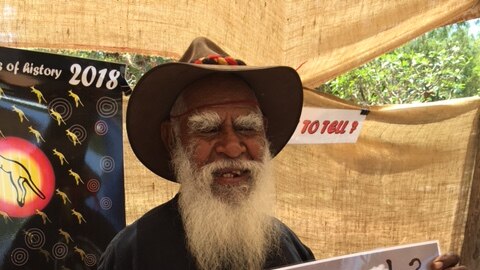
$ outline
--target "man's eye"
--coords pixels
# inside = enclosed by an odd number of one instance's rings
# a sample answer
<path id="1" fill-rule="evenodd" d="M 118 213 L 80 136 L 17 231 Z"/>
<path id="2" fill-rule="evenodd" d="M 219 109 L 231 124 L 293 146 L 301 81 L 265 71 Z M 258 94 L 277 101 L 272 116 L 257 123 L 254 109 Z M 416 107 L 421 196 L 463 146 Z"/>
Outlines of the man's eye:
<path id="1" fill-rule="evenodd" d="M 240 127 L 236 129 L 239 131 L 254 131 L 255 129 L 251 127 Z"/>
<path id="2" fill-rule="evenodd" d="M 209 128 L 205 128 L 197 130 L 197 133 L 202 134 L 209 134 L 216 133 L 220 130 L 219 129 L 218 127 L 211 127 Z"/>
<path id="3" fill-rule="evenodd" d="M 251 126 L 239 126 L 241 127 L 237 127 L 236 130 L 240 132 L 250 133 L 251 132 L 258 132 L 259 130 L 259 128 Z"/>

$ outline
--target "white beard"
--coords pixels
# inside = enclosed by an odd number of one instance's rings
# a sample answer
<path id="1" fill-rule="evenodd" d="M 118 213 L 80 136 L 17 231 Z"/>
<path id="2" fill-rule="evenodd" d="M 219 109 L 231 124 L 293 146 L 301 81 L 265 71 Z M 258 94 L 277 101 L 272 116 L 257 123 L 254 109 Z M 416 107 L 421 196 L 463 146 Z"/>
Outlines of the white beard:
<path id="1" fill-rule="evenodd" d="M 274 182 L 270 172 L 271 155 L 267 149 L 262 162 L 248 161 L 232 164 L 227 160 L 214 162 L 197 169 L 193 165 L 189 158 L 189 154 L 178 143 L 172 158 L 178 181 L 181 185 L 179 201 L 179 208 L 182 218 L 189 250 L 195 258 L 198 267 L 205 270 L 226 269 L 261 269 L 269 252 L 276 252 L 278 245 L 278 229 L 273 222 L 272 218 L 275 201 Z M 220 187 L 213 185 L 213 172 L 218 169 L 232 166 L 240 166 L 251 171 L 251 179 L 247 184 L 240 186 Z"/>

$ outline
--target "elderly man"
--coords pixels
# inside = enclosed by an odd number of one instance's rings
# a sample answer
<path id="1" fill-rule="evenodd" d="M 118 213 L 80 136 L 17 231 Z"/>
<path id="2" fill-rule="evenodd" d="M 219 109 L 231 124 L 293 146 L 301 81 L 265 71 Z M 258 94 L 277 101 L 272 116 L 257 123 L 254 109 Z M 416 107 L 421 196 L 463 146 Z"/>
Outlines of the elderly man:
<path id="1" fill-rule="evenodd" d="M 272 268 L 314 260 L 313 254 L 288 227 L 273 217 L 274 203 L 274 181 L 270 173 L 270 160 L 285 146 L 296 127 L 301 113 L 303 96 L 301 82 L 297 73 L 289 67 L 248 67 L 240 60 L 231 58 L 220 48 L 208 39 L 198 38 L 193 42 L 179 62 L 161 65 L 148 72 L 139 82 L 129 102 L 127 114 L 127 131 L 133 150 L 142 163 L 158 175 L 181 184 L 179 195 L 168 202 L 155 208 L 118 234 L 106 250 L 99 265 L 99 269 L 259 269 Z M 442 269 L 458 264 L 458 259 L 454 255 L 439 258 L 435 265 Z"/>

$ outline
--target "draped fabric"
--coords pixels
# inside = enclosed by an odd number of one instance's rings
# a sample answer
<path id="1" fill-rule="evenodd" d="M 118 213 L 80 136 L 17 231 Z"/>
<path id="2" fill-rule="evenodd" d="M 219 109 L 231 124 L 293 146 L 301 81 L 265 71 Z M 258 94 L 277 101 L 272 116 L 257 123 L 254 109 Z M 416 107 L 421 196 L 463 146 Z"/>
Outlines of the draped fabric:
<path id="1" fill-rule="evenodd" d="M 473 253 L 478 244 L 478 176 L 475 171 L 475 161 L 478 149 L 479 98 L 469 98 L 419 105 L 404 105 L 371 107 L 358 141 L 354 144 L 289 145 L 274 159 L 277 184 L 277 216 L 295 231 L 312 250 L 317 258 L 324 258 L 383 247 L 438 239 L 442 250 L 463 253 L 472 265 L 478 265 Z M 173 197 L 178 189 L 178 185 L 158 178 L 142 166 L 136 159 L 130 148 L 126 146 L 125 162 L 127 222 L 131 222 L 149 209 Z M 350 109 L 358 108 L 335 98 L 305 91 L 305 106 Z"/>
<path id="2" fill-rule="evenodd" d="M 62 1 L 18 1 L 0 0 L 0 46 L 87 49 L 113 51 L 122 51 L 155 54 L 177 58 L 184 52 L 193 38 L 200 36 L 209 37 L 228 52 L 250 65 L 288 65 L 298 69 L 305 86 L 312 88 L 342 73 L 385 53 L 430 30 L 450 23 L 478 17 L 480 12 L 477 0 L 398 0 L 384 1 L 380 0 L 342 1 L 314 0 L 230 1 L 208 0 L 172 0 L 154 1 L 150 0 Z"/>

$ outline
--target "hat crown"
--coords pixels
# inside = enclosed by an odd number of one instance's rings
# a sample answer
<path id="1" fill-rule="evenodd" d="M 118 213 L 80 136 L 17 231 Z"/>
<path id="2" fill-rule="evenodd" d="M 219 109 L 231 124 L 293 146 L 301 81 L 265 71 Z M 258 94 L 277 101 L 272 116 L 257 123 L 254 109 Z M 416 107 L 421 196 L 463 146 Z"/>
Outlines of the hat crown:
<path id="1" fill-rule="evenodd" d="M 203 37 L 199 37 L 194 39 L 184 54 L 179 60 L 179 62 L 190 63 L 195 61 L 204 57 L 208 57 L 210 55 L 218 55 L 224 57 L 229 55 L 212 41 L 207 38 Z"/>

